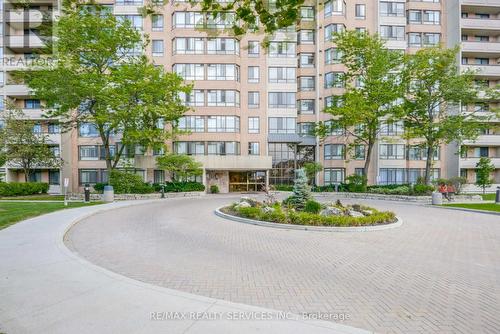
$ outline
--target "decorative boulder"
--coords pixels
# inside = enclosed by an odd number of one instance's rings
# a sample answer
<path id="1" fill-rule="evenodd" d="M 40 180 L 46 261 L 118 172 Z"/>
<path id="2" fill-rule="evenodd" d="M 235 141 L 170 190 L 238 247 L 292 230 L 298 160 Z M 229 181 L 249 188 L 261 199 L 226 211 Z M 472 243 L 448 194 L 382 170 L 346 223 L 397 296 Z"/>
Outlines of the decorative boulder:
<path id="1" fill-rule="evenodd" d="M 322 210 L 321 209 L 320 215 L 323 216 L 339 216 L 343 214 L 342 211 L 343 210 L 337 209 L 339 208 L 329 206 Z"/>
<path id="2" fill-rule="evenodd" d="M 271 207 L 265 206 L 267 207 L 263 207 L 262 211 L 265 213 L 271 213 L 275 211 L 275 209 Z"/>
<path id="3" fill-rule="evenodd" d="M 236 206 L 236 208 L 244 208 L 251 207 L 251 204 L 247 203 L 249 202 L 243 201 L 239 203 Z"/>
<path id="4" fill-rule="evenodd" d="M 373 211 L 371 210 L 362 210 L 362 214 L 366 216 L 369 216 L 373 214 Z"/>
<path id="5" fill-rule="evenodd" d="M 353 217 L 364 217 L 364 214 L 360 212 L 352 210 L 349 210 L 349 215 Z"/>

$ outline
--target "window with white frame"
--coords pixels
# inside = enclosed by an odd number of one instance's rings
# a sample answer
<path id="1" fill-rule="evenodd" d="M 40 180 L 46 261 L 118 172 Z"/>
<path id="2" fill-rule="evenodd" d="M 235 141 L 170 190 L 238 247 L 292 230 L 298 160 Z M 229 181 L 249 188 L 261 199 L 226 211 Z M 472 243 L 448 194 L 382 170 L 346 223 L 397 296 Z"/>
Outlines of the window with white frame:
<path id="1" fill-rule="evenodd" d="M 280 41 L 272 41 L 269 45 L 269 57 L 292 57 L 292 58 L 296 57 L 296 43 L 292 42 Z"/>
<path id="2" fill-rule="evenodd" d="M 259 66 L 249 66 L 248 69 L 248 77 L 247 79 L 248 83 L 258 83 L 260 78 L 260 71 Z"/>
<path id="3" fill-rule="evenodd" d="M 334 37 L 333 38 L 334 33 L 340 33 L 344 31 L 345 31 L 346 28 L 344 24 L 330 24 L 326 26 L 325 27 L 324 31 L 325 35 L 325 41 L 332 41 Z"/>
<path id="4" fill-rule="evenodd" d="M 268 127 L 268 133 L 271 134 L 295 134 L 296 132 L 296 118 L 294 117 L 269 117 L 268 122 L 269 122 Z"/>
<path id="5" fill-rule="evenodd" d="M 298 90 L 301 91 L 314 91 L 315 87 L 315 77 L 311 76 L 301 76 L 300 78 L 299 76 L 299 81 Z"/>
<path id="6" fill-rule="evenodd" d="M 405 145 L 403 144 L 380 144 L 379 147 L 379 158 L 383 160 L 404 160 L 405 158 Z"/>
<path id="7" fill-rule="evenodd" d="M 207 121 L 207 132 L 228 133 L 238 133 L 240 130 L 240 121 L 239 117 L 235 116 L 208 116 Z"/>
<path id="8" fill-rule="evenodd" d="M 152 30 L 155 31 L 163 31 L 164 27 L 164 16 L 160 14 L 154 14 L 151 16 L 152 26 Z"/>
<path id="9" fill-rule="evenodd" d="M 208 38 L 207 43 L 207 54 L 239 54 L 239 40 L 232 38 Z"/>
<path id="10" fill-rule="evenodd" d="M 330 0 L 325 2 L 324 9 L 324 13 L 325 17 L 329 17 L 333 15 L 344 15 L 345 11 L 345 1 L 343 0 Z"/>
<path id="11" fill-rule="evenodd" d="M 300 7 L 300 16 L 302 21 L 314 21 L 315 15 L 315 11 L 313 6 L 304 6 Z"/>
<path id="12" fill-rule="evenodd" d="M 179 97 L 185 106 L 203 106 L 205 105 L 204 96 L 204 91 L 202 90 L 193 90 L 188 94 L 181 92 L 179 93 Z"/>
<path id="13" fill-rule="evenodd" d="M 345 158 L 345 145 L 343 144 L 328 144 L 324 145 L 324 159 L 327 160 L 344 160 Z"/>
<path id="14" fill-rule="evenodd" d="M 120 22 L 129 21 L 132 26 L 133 27 L 138 30 L 142 30 L 143 28 L 143 17 L 140 15 L 116 15 L 116 18 L 118 22 Z"/>
<path id="15" fill-rule="evenodd" d="M 405 4 L 404 2 L 382 1 L 380 3 L 380 15 L 383 16 L 393 16 L 404 17 L 405 15 Z"/>
<path id="16" fill-rule="evenodd" d="M 173 40 L 173 54 L 204 54 L 204 42 L 203 38 L 187 37 L 178 37 Z"/>
<path id="17" fill-rule="evenodd" d="M 355 145 L 354 148 L 354 159 L 359 160 L 364 160 L 365 158 L 365 146 L 363 145 Z"/>
<path id="18" fill-rule="evenodd" d="M 220 12 L 222 13 L 217 13 L 215 17 L 210 13 L 208 14 L 206 18 L 207 24 L 207 28 L 217 29 L 221 29 L 230 28 L 234 25 L 236 16 L 234 12 Z"/>
<path id="19" fill-rule="evenodd" d="M 269 67 L 268 70 L 268 82 L 271 83 L 295 83 L 296 81 L 296 68 L 292 67 Z"/>
<path id="20" fill-rule="evenodd" d="M 314 114 L 315 112 L 315 100 L 313 99 L 301 99 L 303 100 L 298 100 L 298 113 L 301 114 Z"/>
<path id="21" fill-rule="evenodd" d="M 403 168 L 380 168 L 379 173 L 379 184 L 402 184 L 406 182 L 405 174 L 405 169 Z"/>
<path id="22" fill-rule="evenodd" d="M 203 142 L 195 142 L 182 141 L 178 142 L 174 142 L 174 149 L 175 153 L 179 154 L 196 155 L 204 155 L 205 153 L 205 143 Z"/>
<path id="23" fill-rule="evenodd" d="M 99 146 L 97 145 L 80 145 L 79 148 L 79 160 L 83 161 L 92 160 L 99 160 Z"/>
<path id="24" fill-rule="evenodd" d="M 346 129 L 333 120 L 329 120 L 324 122 L 324 126 L 325 126 L 327 131 L 327 135 L 332 136 L 344 136 L 346 131 L 344 130 Z"/>
<path id="25" fill-rule="evenodd" d="M 314 30 L 299 30 L 298 35 L 298 40 L 299 44 L 314 44 L 315 38 L 315 34 Z"/>
<path id="26" fill-rule="evenodd" d="M 324 87 L 327 88 L 343 88 L 344 86 L 343 72 L 329 72 L 325 74 L 324 79 Z"/>
<path id="27" fill-rule="evenodd" d="M 203 13 L 199 12 L 192 12 L 184 11 L 182 12 L 174 12 L 173 17 L 172 24 L 173 22 L 173 28 L 186 28 L 203 27 L 204 21 L 204 17 Z"/>
<path id="28" fill-rule="evenodd" d="M 405 27 L 403 26 L 394 26 L 382 25 L 384 26 L 380 26 L 380 32 L 381 38 L 388 40 L 404 40 L 405 38 Z"/>
<path id="29" fill-rule="evenodd" d="M 155 57 L 160 57 L 164 55 L 164 41 L 162 40 L 152 40 L 152 56 Z"/>
<path id="30" fill-rule="evenodd" d="M 296 101 L 295 92 L 271 92 L 269 93 L 268 94 L 268 107 L 271 108 L 278 108 L 295 109 L 296 107 Z"/>
<path id="31" fill-rule="evenodd" d="M 259 117 L 248 117 L 248 133 L 255 134 L 256 134 L 260 132 L 260 121 Z"/>
<path id="32" fill-rule="evenodd" d="M 299 135 L 306 136 L 313 136 L 314 134 L 315 123 L 313 122 L 300 122 L 302 123 L 297 123 L 298 133 Z"/>
<path id="33" fill-rule="evenodd" d="M 341 62 L 342 53 L 336 48 L 329 48 L 325 50 L 325 64 L 337 64 Z"/>
<path id="34" fill-rule="evenodd" d="M 300 53 L 299 56 L 299 67 L 304 68 L 310 67 L 314 67 L 315 66 L 314 61 L 314 53 Z"/>
<path id="35" fill-rule="evenodd" d="M 359 19 L 365 19 L 366 17 L 366 5 L 364 4 L 356 4 L 355 7 L 355 17 Z"/>
<path id="36" fill-rule="evenodd" d="M 249 142 L 248 145 L 248 154 L 251 155 L 259 155 L 260 153 L 260 143 L 258 142 Z"/>
<path id="37" fill-rule="evenodd" d="M 256 57 L 259 56 L 260 52 L 260 46 L 258 41 L 249 41 L 248 44 L 248 56 L 252 57 Z"/>
<path id="38" fill-rule="evenodd" d="M 207 90 L 207 106 L 221 106 L 234 107 L 240 105 L 240 93 L 235 90 Z"/>
<path id="39" fill-rule="evenodd" d="M 207 80 L 213 80 L 234 81 L 239 81 L 239 66 L 234 64 L 208 64 L 207 69 Z"/>
<path id="40" fill-rule="evenodd" d="M 194 132 L 204 132 L 205 130 L 205 121 L 203 116 L 184 116 L 178 119 L 178 128 L 181 130 L 189 131 Z"/>
<path id="41" fill-rule="evenodd" d="M 239 155 L 240 151 L 239 142 L 227 142 L 219 141 L 217 142 L 208 142 L 207 145 L 207 154 L 210 155 Z"/>
<path id="42" fill-rule="evenodd" d="M 203 80 L 205 79 L 204 68 L 204 64 L 174 64 L 173 67 L 173 71 L 178 75 L 184 79 L 187 80 Z"/>
<path id="43" fill-rule="evenodd" d="M 381 123 L 380 130 L 380 134 L 383 136 L 400 136 L 404 134 L 404 125 L 402 121 L 384 121 Z"/>
<path id="44" fill-rule="evenodd" d="M 254 109 L 260 107 L 260 93 L 257 91 L 250 91 L 252 92 L 248 92 L 248 108 Z"/>
<path id="45" fill-rule="evenodd" d="M 345 169 L 341 168 L 325 168 L 324 171 L 324 184 L 327 185 L 338 184 L 344 182 L 345 173 Z"/>

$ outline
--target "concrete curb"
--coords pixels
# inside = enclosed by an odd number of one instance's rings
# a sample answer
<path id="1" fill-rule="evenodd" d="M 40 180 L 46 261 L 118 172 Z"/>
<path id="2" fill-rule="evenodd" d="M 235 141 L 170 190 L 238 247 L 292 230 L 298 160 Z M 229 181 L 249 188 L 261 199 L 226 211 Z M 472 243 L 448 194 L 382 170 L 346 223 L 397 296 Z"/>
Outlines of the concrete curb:
<path id="1" fill-rule="evenodd" d="M 400 227 L 404 221 L 400 217 L 396 217 L 397 221 L 394 223 L 381 225 L 367 226 L 339 227 L 331 226 L 333 227 L 325 226 L 310 226 L 286 224 L 274 223 L 262 221 L 239 217 L 227 214 L 220 210 L 224 207 L 219 207 L 214 211 L 216 215 L 222 218 L 248 224 L 260 226 L 267 227 L 290 230 L 316 231 L 321 232 L 363 232 L 378 231 L 390 229 Z"/>
<path id="2" fill-rule="evenodd" d="M 441 209 L 446 209 L 451 210 L 468 212 L 477 213 L 489 214 L 491 215 L 500 216 L 500 212 L 491 211 L 483 210 L 479 210 L 466 208 L 456 207 L 441 206 L 435 205 L 426 205 L 424 206 L 431 207 Z M 464 204 L 468 204 L 470 203 L 466 203 Z"/>

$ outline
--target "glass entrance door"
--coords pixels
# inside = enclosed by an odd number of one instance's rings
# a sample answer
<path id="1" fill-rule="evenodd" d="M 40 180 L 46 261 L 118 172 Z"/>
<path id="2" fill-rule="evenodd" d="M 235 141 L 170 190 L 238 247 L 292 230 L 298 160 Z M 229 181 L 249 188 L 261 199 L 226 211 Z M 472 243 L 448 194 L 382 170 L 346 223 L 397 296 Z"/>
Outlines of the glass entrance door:
<path id="1" fill-rule="evenodd" d="M 264 187 L 265 187 L 266 175 L 265 171 L 249 171 L 245 172 L 229 172 L 229 192 L 242 192 L 263 191 Z"/>

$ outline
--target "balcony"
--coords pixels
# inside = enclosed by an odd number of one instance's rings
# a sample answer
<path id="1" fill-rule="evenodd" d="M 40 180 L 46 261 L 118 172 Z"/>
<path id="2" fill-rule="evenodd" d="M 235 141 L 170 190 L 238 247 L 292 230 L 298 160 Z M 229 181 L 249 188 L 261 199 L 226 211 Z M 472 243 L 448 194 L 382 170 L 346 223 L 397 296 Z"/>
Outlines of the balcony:
<path id="1" fill-rule="evenodd" d="M 500 146 L 500 134 L 496 135 L 481 135 L 476 138 L 476 140 L 467 140 L 463 142 L 464 145 L 469 146 Z"/>
<path id="2" fill-rule="evenodd" d="M 10 48 L 17 49 L 21 49 L 26 50 L 36 48 L 40 48 L 44 47 L 44 43 L 40 37 L 36 35 L 16 35 L 14 36 L 5 36 L 5 45 Z"/>
<path id="3" fill-rule="evenodd" d="M 462 0 L 461 4 L 465 6 L 477 6 L 484 7 L 491 6 L 495 7 L 500 6 L 500 0 Z"/>
<path id="4" fill-rule="evenodd" d="M 500 53 L 500 42 L 481 42 L 469 41 L 466 41 L 462 42 L 462 52 L 481 53 Z"/>
<path id="5" fill-rule="evenodd" d="M 5 88 L 5 94 L 8 96 L 20 97 L 23 96 L 29 96 L 33 93 L 31 91 L 26 85 L 22 84 L 6 84 L 4 90 Z"/>
<path id="6" fill-rule="evenodd" d="M 490 30 L 500 30 L 500 20 L 496 19 L 489 19 L 467 18 L 462 18 L 461 21 L 461 28 L 464 29 Z"/>
<path id="7" fill-rule="evenodd" d="M 466 158 L 460 158 L 460 163 L 459 161 L 460 168 L 472 168 L 472 169 L 476 168 L 476 164 L 480 161 L 480 157 L 468 157 Z M 496 168 L 500 168 L 500 157 L 490 157 L 491 161 L 495 167 Z"/>
<path id="8" fill-rule="evenodd" d="M 272 156 L 254 156 L 232 155 L 221 156 L 219 155 L 194 155 L 193 158 L 197 161 L 203 164 L 203 168 L 210 170 L 266 170 L 272 168 Z M 135 167 L 145 169 L 152 168 L 156 168 L 156 157 L 152 156 L 135 156 Z"/>
<path id="9" fill-rule="evenodd" d="M 462 65 L 463 69 L 470 70 L 476 72 L 476 75 L 484 77 L 499 76 L 500 76 L 500 65 L 483 65 L 469 64 L 466 64 Z"/>
<path id="10" fill-rule="evenodd" d="M 11 26 L 17 30 L 37 27 L 41 24 L 43 19 L 43 15 L 40 11 L 36 10 L 30 10 L 26 11 L 22 9 L 14 10 L 8 11 L 6 16 L 6 20 Z"/>

